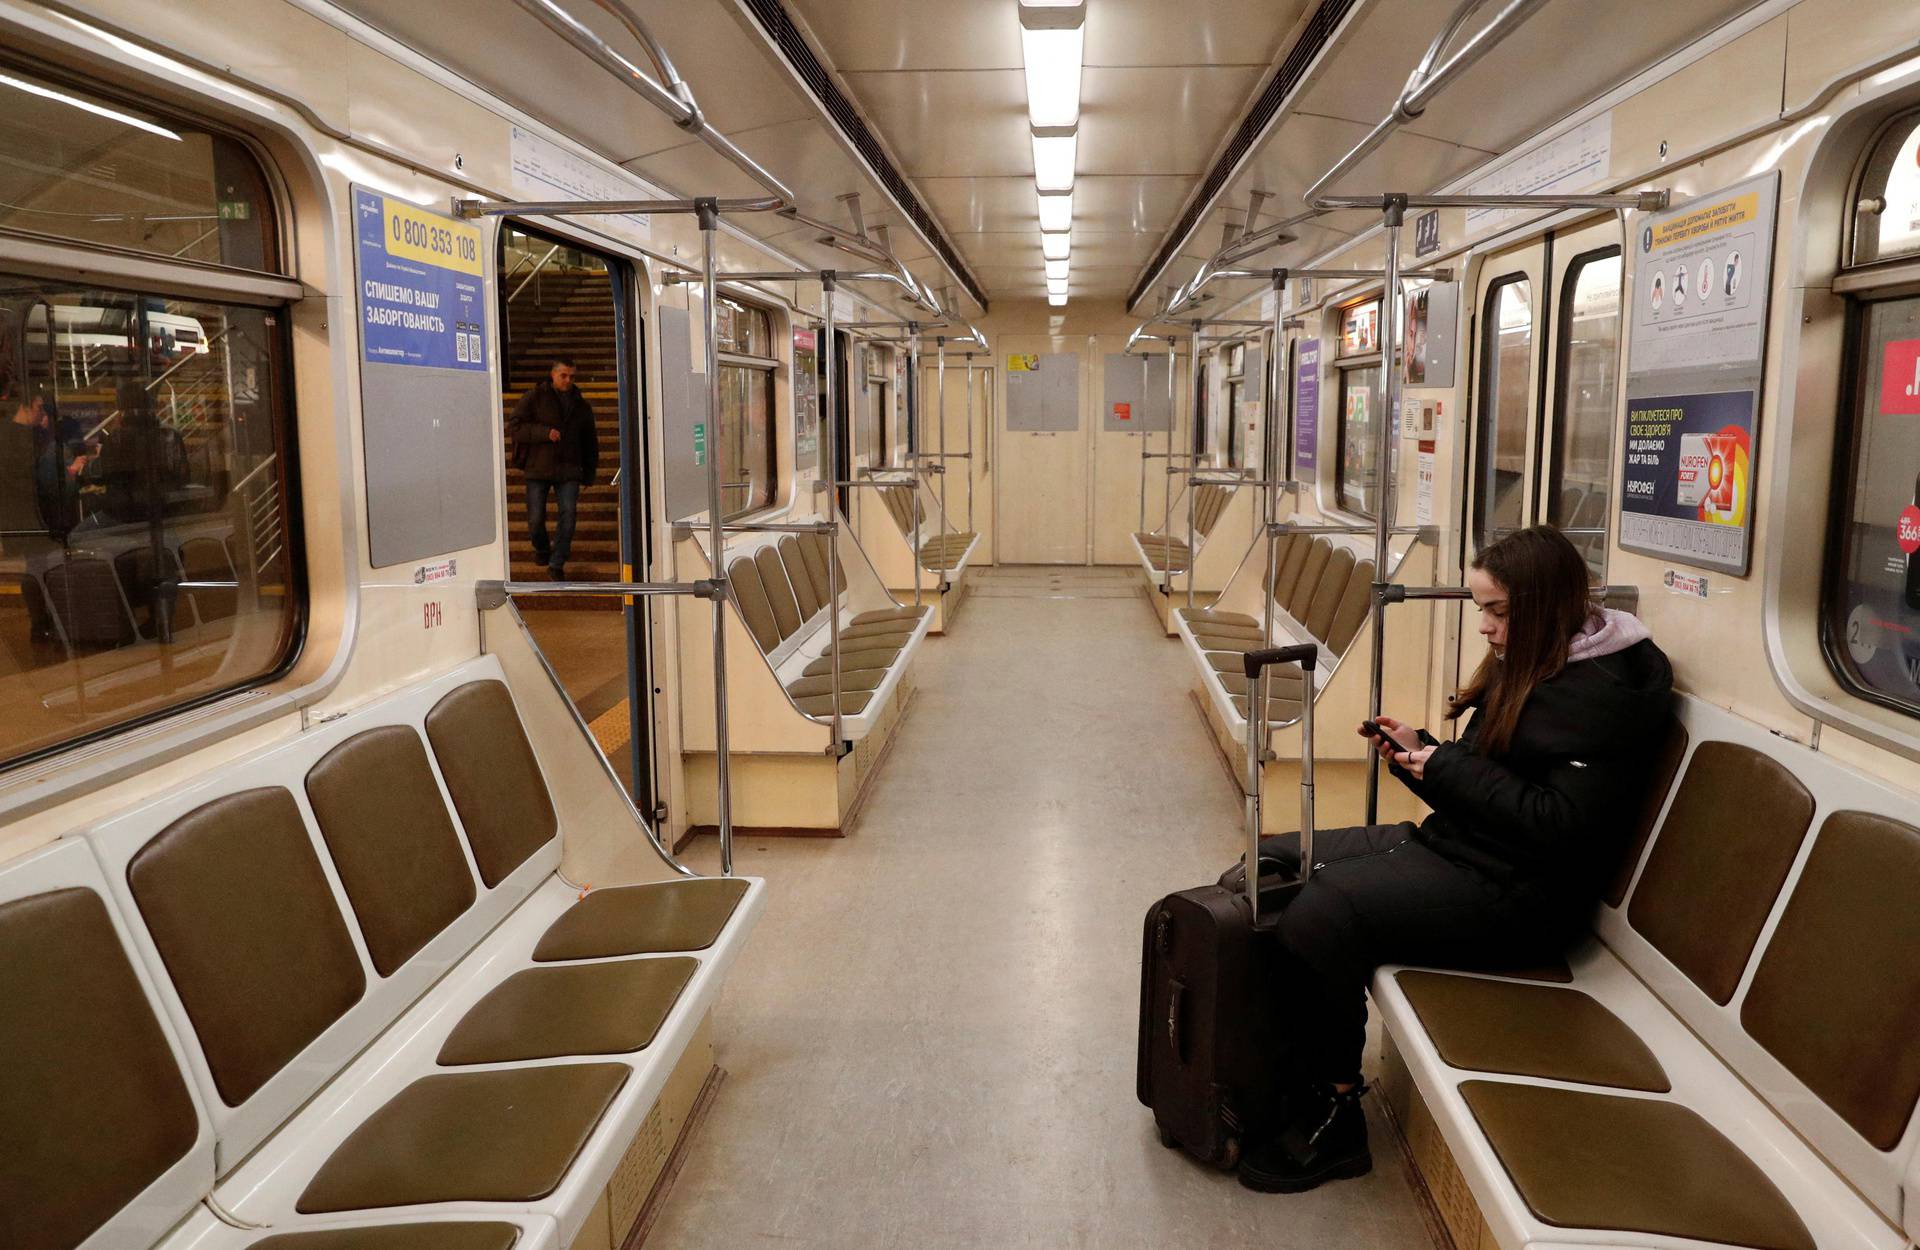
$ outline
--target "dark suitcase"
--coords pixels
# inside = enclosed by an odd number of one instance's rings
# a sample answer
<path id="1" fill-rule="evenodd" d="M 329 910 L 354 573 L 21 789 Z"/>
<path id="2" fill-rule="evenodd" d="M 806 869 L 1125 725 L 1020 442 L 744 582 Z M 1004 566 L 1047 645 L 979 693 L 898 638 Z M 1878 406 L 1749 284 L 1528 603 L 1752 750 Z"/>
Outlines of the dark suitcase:
<path id="1" fill-rule="evenodd" d="M 1249 678 L 1248 779 L 1249 863 L 1259 863 L 1260 765 L 1264 752 L 1265 714 L 1265 684 L 1257 678 L 1271 664 L 1298 662 L 1309 687 L 1302 704 L 1302 856 L 1298 880 L 1263 871 L 1249 875 L 1258 885 L 1234 890 L 1214 883 L 1169 895 L 1149 909 L 1145 921 L 1136 1095 L 1152 1110 L 1162 1143 L 1213 1165 L 1231 1169 L 1237 1162 L 1244 1139 L 1283 1119 L 1292 1062 L 1287 1006 L 1292 968 L 1273 932 L 1274 919 L 1311 872 L 1313 813 L 1312 677 L 1317 653 L 1312 644 L 1247 652 L 1244 668 Z"/>

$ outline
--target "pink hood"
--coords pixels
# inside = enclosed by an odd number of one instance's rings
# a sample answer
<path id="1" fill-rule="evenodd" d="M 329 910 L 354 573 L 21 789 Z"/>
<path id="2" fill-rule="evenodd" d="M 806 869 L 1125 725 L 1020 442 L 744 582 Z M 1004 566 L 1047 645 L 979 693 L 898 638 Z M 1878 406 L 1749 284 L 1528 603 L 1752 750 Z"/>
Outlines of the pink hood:
<path id="1" fill-rule="evenodd" d="M 1624 611 L 1602 608 L 1571 641 L 1568 656 L 1568 662 L 1597 658 L 1620 652 L 1651 636 L 1650 631 L 1637 617 Z"/>

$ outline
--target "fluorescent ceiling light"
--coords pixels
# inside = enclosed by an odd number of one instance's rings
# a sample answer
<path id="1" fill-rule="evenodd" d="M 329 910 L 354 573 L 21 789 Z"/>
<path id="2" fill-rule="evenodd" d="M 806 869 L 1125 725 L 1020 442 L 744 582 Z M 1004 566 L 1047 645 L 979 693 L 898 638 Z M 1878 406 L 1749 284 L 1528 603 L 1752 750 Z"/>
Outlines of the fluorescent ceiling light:
<path id="1" fill-rule="evenodd" d="M 1049 260 L 1066 260 L 1070 254 L 1070 234 L 1065 232 L 1042 233 L 1043 257 Z"/>
<path id="2" fill-rule="evenodd" d="M 0 83 L 33 95 L 57 101 L 89 113 L 123 123 L 173 141 L 181 141 L 181 136 L 170 130 L 130 114 L 106 107 L 85 99 L 4 74 L 0 74 Z"/>
<path id="3" fill-rule="evenodd" d="M 1047 281 L 1047 287 L 1049 294 L 1066 295 L 1068 288 L 1068 282 L 1066 278 L 1056 279 L 1049 277 Z"/>
<path id="4" fill-rule="evenodd" d="M 1045 261 L 1045 271 L 1047 278 L 1065 280 L 1068 276 L 1069 263 L 1066 259 L 1050 260 Z"/>
<path id="5" fill-rule="evenodd" d="M 1041 193 L 1038 198 L 1040 228 L 1044 232 L 1062 232 L 1070 229 L 1072 216 L 1073 198 L 1071 193 L 1063 194 Z"/>
<path id="6" fill-rule="evenodd" d="M 1037 187 L 1042 192 L 1072 191 L 1074 180 L 1077 143 L 1076 135 L 1069 133 L 1057 136 L 1042 136 L 1036 133 L 1032 138 L 1033 159 Z"/>
<path id="7" fill-rule="evenodd" d="M 1024 25 L 1021 32 L 1030 124 L 1037 128 L 1073 126 L 1079 119 L 1081 75 L 1084 49 L 1084 25 L 1067 28 L 1031 28 Z"/>
<path id="8" fill-rule="evenodd" d="M 1068 303 L 1068 298 L 1066 294 L 1062 293 L 1057 294 L 1049 293 L 1048 298 L 1048 302 L 1050 306 L 1059 307 L 1064 306 Z"/>

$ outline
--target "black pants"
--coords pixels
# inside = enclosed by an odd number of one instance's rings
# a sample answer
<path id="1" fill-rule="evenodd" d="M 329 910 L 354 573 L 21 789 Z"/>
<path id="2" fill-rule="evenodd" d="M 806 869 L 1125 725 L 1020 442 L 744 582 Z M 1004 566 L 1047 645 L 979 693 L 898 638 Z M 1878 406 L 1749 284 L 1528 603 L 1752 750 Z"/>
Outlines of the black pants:
<path id="1" fill-rule="evenodd" d="M 1365 991 L 1377 966 L 1388 962 L 1459 968 L 1519 966 L 1547 961 L 1559 954 L 1585 915 L 1575 905 L 1497 883 L 1446 858 L 1414 838 L 1413 824 L 1328 829 L 1315 834 L 1313 875 L 1280 917 L 1278 931 L 1286 949 L 1304 965 L 1303 984 L 1308 1000 L 1300 1004 L 1303 1074 L 1313 1079 L 1343 1083 L 1359 1080 L 1366 1023 Z M 1299 861 L 1299 834 L 1263 840 L 1263 855 Z"/>
<path id="2" fill-rule="evenodd" d="M 576 524 L 578 499 L 582 483 L 577 480 L 554 481 L 530 478 L 525 481 L 529 533 L 536 560 L 546 563 L 552 571 L 559 571 L 568 560 Z M 558 514 L 554 537 L 550 547 L 546 523 L 547 503 L 550 491 L 555 497 Z"/>

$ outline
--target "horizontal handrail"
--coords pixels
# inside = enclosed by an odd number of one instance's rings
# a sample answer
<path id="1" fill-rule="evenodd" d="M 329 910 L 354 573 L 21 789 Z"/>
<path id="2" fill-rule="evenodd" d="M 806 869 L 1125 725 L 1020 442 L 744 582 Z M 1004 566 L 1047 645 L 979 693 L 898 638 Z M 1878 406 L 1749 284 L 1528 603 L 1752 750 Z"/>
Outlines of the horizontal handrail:
<path id="1" fill-rule="evenodd" d="M 1340 523 L 1299 523 L 1289 522 L 1270 522 L 1267 527 L 1268 532 L 1275 536 L 1294 535 L 1376 535 L 1375 526 Z M 1437 537 L 1437 526 L 1396 526 L 1389 529 L 1388 534 L 1396 536 Z"/>
<path id="2" fill-rule="evenodd" d="M 569 596 L 612 598 L 686 596 L 710 600 L 722 593 L 722 581 L 702 579 L 687 583 L 663 582 L 527 582 L 487 579 L 475 583 L 476 603 L 482 612 L 500 607 L 511 598 Z"/>
<path id="3" fill-rule="evenodd" d="M 1375 582 L 1373 588 L 1383 604 L 1417 600 L 1472 600 L 1472 590 L 1463 586 L 1414 587 L 1400 584 Z M 1588 597 L 1599 600 L 1629 594 L 1637 596 L 1639 587 L 1632 585 L 1604 585 L 1589 588 Z"/>

